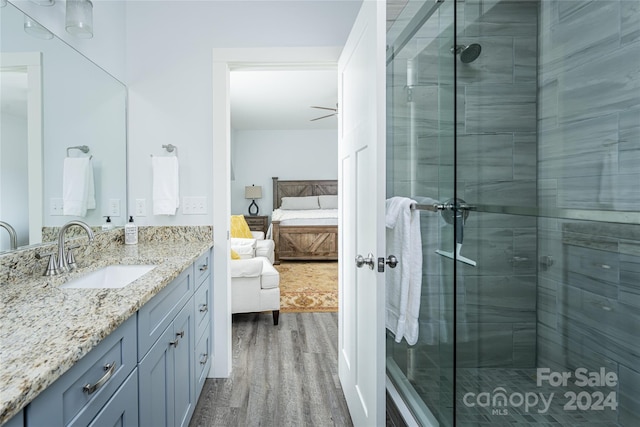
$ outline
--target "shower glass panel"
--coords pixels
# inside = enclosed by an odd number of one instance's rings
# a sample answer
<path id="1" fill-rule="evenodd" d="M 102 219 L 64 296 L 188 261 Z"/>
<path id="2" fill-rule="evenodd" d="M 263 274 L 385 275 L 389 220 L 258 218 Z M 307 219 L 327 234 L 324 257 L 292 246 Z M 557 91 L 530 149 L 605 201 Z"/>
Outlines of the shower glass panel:
<path id="1" fill-rule="evenodd" d="M 454 348 L 454 266 L 452 260 L 437 254 L 436 250 L 453 251 L 454 227 L 443 221 L 439 212 L 427 209 L 435 202 L 444 203 L 455 198 L 454 173 L 454 56 L 451 51 L 454 37 L 454 1 L 436 3 L 432 1 L 409 1 L 389 32 L 389 45 L 387 67 L 387 121 L 388 125 L 387 152 L 387 197 L 408 197 L 424 207 L 412 213 L 420 219 L 422 258 L 422 266 L 419 320 L 419 336 L 416 343 L 409 343 L 404 339 L 398 341 L 393 333 L 387 332 L 386 347 L 388 376 L 416 419 L 423 425 L 451 426 L 453 422 Z"/>
<path id="2" fill-rule="evenodd" d="M 456 426 L 500 425 L 640 426 L 640 73 L 640 9 L 638 1 L 616 0 L 590 1 L 566 0 L 470 0 L 457 3 L 456 45 L 480 44 L 481 53 L 476 60 L 465 63 L 459 58 L 455 72 L 458 110 L 456 133 L 456 178 L 460 196 L 475 208 L 466 223 L 464 254 L 478 260 L 477 268 L 460 265 L 456 272 L 456 286 L 465 296 L 465 304 L 457 309 L 458 322 L 465 318 L 466 328 L 458 328 L 456 347 Z"/>
<path id="3" fill-rule="evenodd" d="M 406 2 L 388 30 L 388 98 L 387 195 L 453 204 L 453 209 L 420 212 L 423 261 L 418 342 L 396 341 L 393 333 L 387 332 L 387 374 L 419 425 L 459 426 L 538 425 L 635 427 L 640 425 L 640 72 L 640 3 L 636 0 L 446 0 Z M 440 254 L 457 252 L 469 262 L 451 259 Z"/>

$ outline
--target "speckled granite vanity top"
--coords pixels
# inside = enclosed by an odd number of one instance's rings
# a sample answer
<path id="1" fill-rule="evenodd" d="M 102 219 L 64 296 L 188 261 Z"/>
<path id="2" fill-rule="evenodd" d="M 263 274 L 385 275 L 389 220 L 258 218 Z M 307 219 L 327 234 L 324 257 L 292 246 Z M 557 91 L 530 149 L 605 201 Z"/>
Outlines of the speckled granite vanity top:
<path id="1" fill-rule="evenodd" d="M 73 272 L 53 278 L 37 276 L 11 282 L 0 287 L 1 328 L 0 333 L 0 424 L 6 422 L 92 349 L 189 266 L 212 246 L 212 241 L 182 241 L 173 243 L 165 240 L 140 243 L 134 247 L 121 244 L 101 249 L 93 262 Z M 74 278 L 110 264 L 153 264 L 158 266 L 123 289 L 61 289 L 59 285 Z"/>

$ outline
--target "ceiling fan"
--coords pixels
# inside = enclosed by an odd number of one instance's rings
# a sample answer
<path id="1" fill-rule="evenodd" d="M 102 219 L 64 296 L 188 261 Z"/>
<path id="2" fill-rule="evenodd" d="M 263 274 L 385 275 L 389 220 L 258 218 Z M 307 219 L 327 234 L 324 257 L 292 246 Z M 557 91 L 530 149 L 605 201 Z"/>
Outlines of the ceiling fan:
<path id="1" fill-rule="evenodd" d="M 314 121 L 330 117 L 335 116 L 338 114 L 338 106 L 337 103 L 335 108 L 316 106 L 311 106 L 311 108 L 333 111 L 333 113 L 319 117 L 310 120 L 310 121 Z"/>

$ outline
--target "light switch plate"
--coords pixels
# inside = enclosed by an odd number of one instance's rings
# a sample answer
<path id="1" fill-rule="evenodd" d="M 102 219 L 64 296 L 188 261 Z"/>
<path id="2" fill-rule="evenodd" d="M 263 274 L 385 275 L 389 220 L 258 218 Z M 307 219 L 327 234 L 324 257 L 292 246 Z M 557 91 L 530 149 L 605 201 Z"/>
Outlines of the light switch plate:
<path id="1" fill-rule="evenodd" d="M 146 199 L 136 199 L 135 202 L 135 215 L 138 217 L 142 217 L 146 216 L 147 211 L 146 204 Z"/>
<path id="2" fill-rule="evenodd" d="M 50 208 L 49 214 L 52 216 L 60 216 L 64 215 L 63 208 L 63 199 L 61 198 L 52 198 L 51 197 L 49 206 Z"/>
<path id="3" fill-rule="evenodd" d="M 108 210 L 108 214 L 107 215 L 114 217 L 119 217 L 120 215 L 120 199 L 110 199 L 109 202 Z"/>

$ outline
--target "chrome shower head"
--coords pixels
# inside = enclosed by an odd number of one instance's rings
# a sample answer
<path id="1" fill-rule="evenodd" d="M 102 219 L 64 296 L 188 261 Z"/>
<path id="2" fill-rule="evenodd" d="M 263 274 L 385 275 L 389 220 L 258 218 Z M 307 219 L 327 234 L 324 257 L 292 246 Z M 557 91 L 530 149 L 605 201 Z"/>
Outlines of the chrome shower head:
<path id="1" fill-rule="evenodd" d="M 457 45 L 451 49 L 453 53 L 460 55 L 461 62 L 465 63 L 469 63 L 475 61 L 479 56 L 482 50 L 481 45 L 476 43 L 468 45 Z"/>

